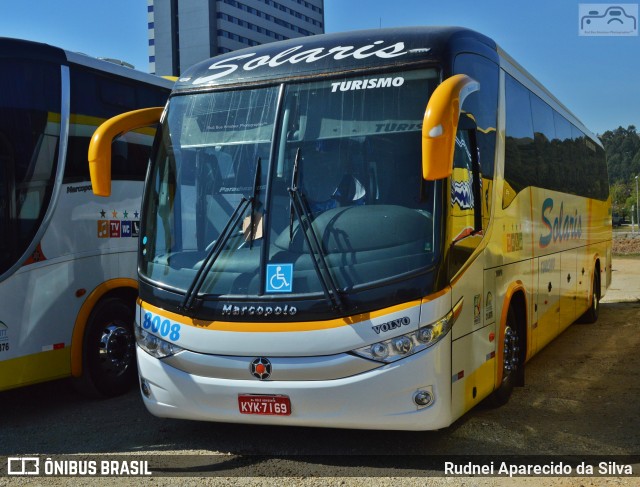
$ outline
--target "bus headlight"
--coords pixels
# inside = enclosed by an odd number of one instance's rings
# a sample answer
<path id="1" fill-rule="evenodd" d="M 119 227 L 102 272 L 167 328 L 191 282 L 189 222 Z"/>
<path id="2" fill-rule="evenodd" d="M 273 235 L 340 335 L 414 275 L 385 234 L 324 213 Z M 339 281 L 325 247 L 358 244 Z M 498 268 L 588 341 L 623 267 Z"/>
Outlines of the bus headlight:
<path id="1" fill-rule="evenodd" d="M 162 339 L 144 330 L 136 323 L 135 330 L 136 342 L 139 347 L 152 356 L 159 359 L 174 355 L 183 350 L 182 348 L 176 345 Z"/>
<path id="2" fill-rule="evenodd" d="M 389 353 L 389 348 L 386 344 L 382 343 L 376 343 L 370 347 L 370 351 L 373 358 L 383 360 L 388 357 Z"/>
<path id="3" fill-rule="evenodd" d="M 352 353 L 370 359 L 385 363 L 391 363 L 424 350 L 432 346 L 441 340 L 447 334 L 458 317 L 462 309 L 462 298 L 447 315 L 435 322 L 425 326 L 422 326 L 416 331 L 402 335 L 353 350 Z"/>
<path id="4" fill-rule="evenodd" d="M 414 345 L 413 341 L 410 337 L 404 336 L 400 336 L 392 340 L 395 351 L 400 355 L 405 355 L 409 354 L 412 350 Z"/>

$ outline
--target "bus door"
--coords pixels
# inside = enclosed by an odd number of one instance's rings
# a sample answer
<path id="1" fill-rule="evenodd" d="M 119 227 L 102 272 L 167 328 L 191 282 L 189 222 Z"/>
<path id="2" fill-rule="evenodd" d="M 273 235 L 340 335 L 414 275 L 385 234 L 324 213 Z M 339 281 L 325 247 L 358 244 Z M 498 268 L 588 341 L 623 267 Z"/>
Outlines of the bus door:
<path id="1" fill-rule="evenodd" d="M 450 180 L 450 216 L 448 220 L 450 247 L 448 270 L 452 286 L 453 302 L 464 301 L 463 312 L 453 329 L 452 360 L 452 407 L 458 413 L 463 413 L 489 394 L 493 388 L 495 370 L 491 352 L 495 348 L 489 337 L 495 330 L 495 320 L 490 317 L 486 319 L 484 280 L 484 260 L 480 257 L 469 261 L 483 238 L 482 225 L 481 177 L 477 139 L 477 127 L 471 114 L 461 113 L 455 144 L 453 170 Z"/>

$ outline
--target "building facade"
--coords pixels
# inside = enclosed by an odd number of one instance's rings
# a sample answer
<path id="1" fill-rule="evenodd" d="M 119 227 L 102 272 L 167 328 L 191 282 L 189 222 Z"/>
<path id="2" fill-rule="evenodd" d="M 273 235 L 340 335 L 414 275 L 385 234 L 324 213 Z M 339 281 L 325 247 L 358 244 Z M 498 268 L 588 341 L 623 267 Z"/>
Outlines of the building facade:
<path id="1" fill-rule="evenodd" d="M 324 0 L 148 0 L 149 64 L 149 71 L 154 74 L 177 76 L 188 67 L 205 59 L 234 50 L 279 40 L 324 33 Z"/>

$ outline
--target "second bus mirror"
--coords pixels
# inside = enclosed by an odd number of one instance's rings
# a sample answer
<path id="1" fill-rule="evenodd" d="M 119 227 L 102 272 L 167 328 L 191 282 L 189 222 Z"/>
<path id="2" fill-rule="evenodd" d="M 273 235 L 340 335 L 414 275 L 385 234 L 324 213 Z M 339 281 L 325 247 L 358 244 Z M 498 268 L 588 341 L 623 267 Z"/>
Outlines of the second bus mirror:
<path id="1" fill-rule="evenodd" d="M 422 159 L 423 179 L 428 180 L 437 180 L 446 178 L 451 176 L 453 167 L 453 157 L 455 146 L 455 141 L 461 108 L 466 97 L 470 94 L 480 89 L 479 83 L 467 75 L 459 74 L 447 79 L 436 88 L 427 105 L 424 117 L 422 131 Z"/>
<path id="2" fill-rule="evenodd" d="M 159 122 L 163 111 L 162 107 L 137 110 L 118 115 L 102 123 L 96 130 L 91 139 L 88 152 L 89 169 L 93 191 L 97 196 L 110 196 L 111 192 L 111 148 L 113 140 L 117 137 L 127 132 L 147 126 L 155 125 Z"/>

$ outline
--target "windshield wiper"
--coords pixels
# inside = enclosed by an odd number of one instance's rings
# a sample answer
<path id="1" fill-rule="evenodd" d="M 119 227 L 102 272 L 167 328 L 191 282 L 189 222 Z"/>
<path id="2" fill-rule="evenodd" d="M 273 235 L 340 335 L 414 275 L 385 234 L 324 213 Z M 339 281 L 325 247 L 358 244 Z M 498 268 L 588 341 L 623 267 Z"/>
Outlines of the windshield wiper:
<path id="1" fill-rule="evenodd" d="M 290 197 L 290 241 L 293 236 L 293 215 L 295 211 L 304 237 L 311 254 L 313 266 L 318 276 L 325 295 L 334 310 L 343 310 L 344 306 L 339 294 L 338 290 L 328 266 L 321 244 L 312 226 L 312 217 L 307 204 L 306 199 L 298 185 L 299 171 L 301 156 L 301 151 L 298 147 L 294 163 L 292 178 L 292 185 L 288 190 Z"/>
<path id="2" fill-rule="evenodd" d="M 249 223 L 249 248 L 252 248 L 256 230 L 255 231 L 254 217 L 257 204 L 257 196 L 259 188 L 259 183 L 261 168 L 261 157 L 258 157 L 256 165 L 252 195 L 250 200 L 251 204 L 251 209 Z"/>
<path id="3" fill-rule="evenodd" d="M 211 247 L 201 266 L 198 270 L 189 288 L 185 294 L 184 298 L 179 308 L 184 311 L 193 310 L 194 301 L 206 278 L 211 268 L 219 256 L 227 242 L 231 236 L 235 227 L 249 204 L 250 200 L 243 196 L 226 224 L 217 241 Z"/>
<path id="4" fill-rule="evenodd" d="M 301 156 L 301 150 L 302 149 L 298 148 L 295 156 L 292 177 L 292 184 L 291 189 L 298 191 L 299 164 Z M 293 226 L 295 213 L 294 206 L 294 198 L 290 198 L 289 219 L 289 229 L 290 243 L 293 239 Z"/>
<path id="5" fill-rule="evenodd" d="M 252 196 L 248 198 L 244 194 L 231 216 L 228 220 L 219 237 L 211 247 L 197 272 L 186 293 L 182 302 L 179 307 L 183 311 L 193 310 L 196 297 L 203 285 L 208 274 L 230 238 L 248 206 L 251 205 L 250 235 L 250 239 L 253 240 L 253 213 L 255 209 L 258 190 L 260 173 L 261 160 L 258 156 Z"/>

